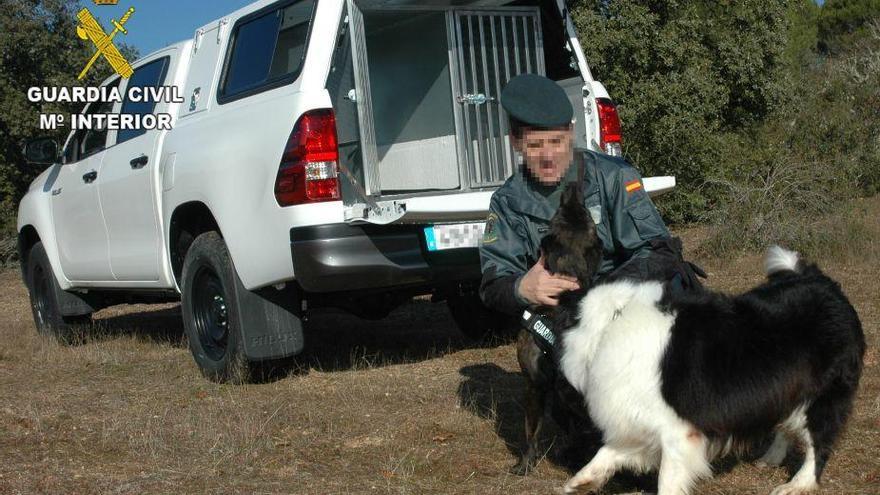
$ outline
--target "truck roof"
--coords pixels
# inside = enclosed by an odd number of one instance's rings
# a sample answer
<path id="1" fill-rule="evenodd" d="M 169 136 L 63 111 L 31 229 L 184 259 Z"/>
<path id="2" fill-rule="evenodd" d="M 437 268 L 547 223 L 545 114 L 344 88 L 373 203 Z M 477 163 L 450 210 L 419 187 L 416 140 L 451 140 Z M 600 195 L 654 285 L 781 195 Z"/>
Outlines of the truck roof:
<path id="1" fill-rule="evenodd" d="M 178 48 L 182 50 L 187 50 L 192 43 L 192 40 L 182 40 L 168 45 L 141 56 L 133 62 L 132 60 L 132 65 L 136 64 L 139 61 L 152 56 L 160 52 L 167 50 L 171 48 Z"/>

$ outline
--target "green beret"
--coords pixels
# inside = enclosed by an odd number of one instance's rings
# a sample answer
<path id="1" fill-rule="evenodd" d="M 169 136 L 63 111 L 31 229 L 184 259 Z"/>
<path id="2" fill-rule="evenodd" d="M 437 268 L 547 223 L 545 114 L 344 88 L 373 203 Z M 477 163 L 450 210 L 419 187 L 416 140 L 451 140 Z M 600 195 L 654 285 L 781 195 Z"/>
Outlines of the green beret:
<path id="1" fill-rule="evenodd" d="M 501 104 L 510 116 L 528 126 L 544 128 L 552 128 L 568 126 L 572 122 L 573 110 L 571 103 L 563 88 L 554 81 L 546 77 L 534 74 L 524 74 L 512 78 L 506 85 L 501 94 Z"/>

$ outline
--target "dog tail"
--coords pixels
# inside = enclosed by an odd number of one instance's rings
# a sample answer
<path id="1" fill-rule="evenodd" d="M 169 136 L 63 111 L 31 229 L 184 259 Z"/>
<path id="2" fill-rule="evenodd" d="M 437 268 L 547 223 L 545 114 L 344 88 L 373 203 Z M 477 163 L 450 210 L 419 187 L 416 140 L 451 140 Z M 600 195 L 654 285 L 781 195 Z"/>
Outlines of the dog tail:
<path id="1" fill-rule="evenodd" d="M 768 248 L 765 260 L 765 272 L 769 276 L 782 271 L 786 271 L 801 272 L 803 265 L 800 260 L 798 253 L 787 250 L 777 245 Z"/>

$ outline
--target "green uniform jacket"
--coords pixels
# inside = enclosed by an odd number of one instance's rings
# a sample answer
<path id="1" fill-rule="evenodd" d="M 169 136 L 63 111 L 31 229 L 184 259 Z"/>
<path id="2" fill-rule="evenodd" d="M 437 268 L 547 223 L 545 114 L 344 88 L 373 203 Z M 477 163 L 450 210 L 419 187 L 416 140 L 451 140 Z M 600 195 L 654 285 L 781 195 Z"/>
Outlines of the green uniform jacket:
<path id="1" fill-rule="evenodd" d="M 490 308 L 513 315 L 520 313 L 528 304 L 517 292 L 520 279 L 538 260 L 540 241 L 548 231 L 550 220 L 558 207 L 558 194 L 546 197 L 538 191 L 534 182 L 526 177 L 527 171 L 513 174 L 492 196 L 483 242 L 480 249 L 482 276 L 480 295 L 484 303 Z M 650 240 L 670 237 L 668 230 L 644 188 L 638 171 L 622 159 L 584 150 L 575 150 L 575 154 L 582 154 L 585 167 L 584 180 L 585 204 L 597 226 L 597 233 L 603 245 L 603 257 L 597 277 L 606 276 L 631 259 L 647 257 L 651 252 Z M 577 158 L 563 180 L 576 180 Z"/>

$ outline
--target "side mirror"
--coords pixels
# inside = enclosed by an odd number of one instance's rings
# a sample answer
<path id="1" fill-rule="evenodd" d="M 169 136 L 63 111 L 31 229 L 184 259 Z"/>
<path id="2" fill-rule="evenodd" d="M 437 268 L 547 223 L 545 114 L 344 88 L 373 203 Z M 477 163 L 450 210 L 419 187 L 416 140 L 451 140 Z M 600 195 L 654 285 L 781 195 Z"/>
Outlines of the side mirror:
<path id="1" fill-rule="evenodd" d="M 39 165 L 51 165 L 55 163 L 58 158 L 58 144 L 53 138 L 39 138 L 26 143 L 23 150 L 27 163 Z"/>

